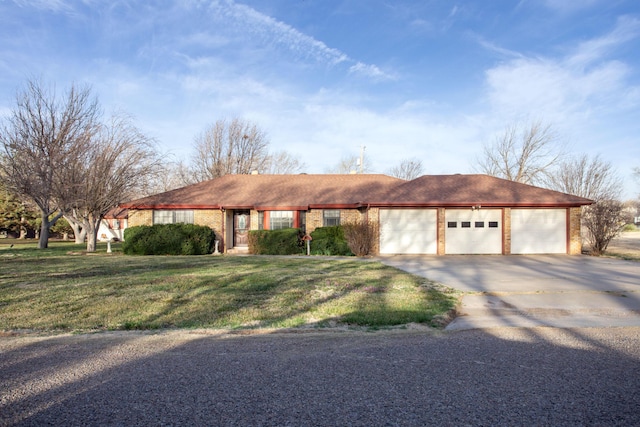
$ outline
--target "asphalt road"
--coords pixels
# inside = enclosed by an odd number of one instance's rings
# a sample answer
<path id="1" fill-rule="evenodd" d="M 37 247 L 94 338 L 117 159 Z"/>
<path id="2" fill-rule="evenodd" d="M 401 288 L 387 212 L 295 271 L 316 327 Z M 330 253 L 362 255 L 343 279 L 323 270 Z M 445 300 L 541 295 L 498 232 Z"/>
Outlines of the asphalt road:
<path id="1" fill-rule="evenodd" d="M 640 263 L 615 259 L 584 256 L 548 255 L 509 256 L 474 255 L 470 256 L 403 256 L 384 256 L 377 259 L 387 264 L 441 283 L 468 293 L 463 297 L 458 316 L 446 329 L 451 330 L 512 326 L 517 327 L 549 326 L 562 328 L 593 327 L 640 326 Z"/>
<path id="2" fill-rule="evenodd" d="M 532 329 L 503 328 L 439 333 L 427 330 L 277 334 L 246 336 L 218 335 L 211 331 L 174 331 L 158 333 L 106 333 L 76 336 L 0 338 L 0 425 L 110 426 L 199 425 L 244 426 L 487 426 L 640 425 L 640 328 L 575 329 L 538 328 Z"/>

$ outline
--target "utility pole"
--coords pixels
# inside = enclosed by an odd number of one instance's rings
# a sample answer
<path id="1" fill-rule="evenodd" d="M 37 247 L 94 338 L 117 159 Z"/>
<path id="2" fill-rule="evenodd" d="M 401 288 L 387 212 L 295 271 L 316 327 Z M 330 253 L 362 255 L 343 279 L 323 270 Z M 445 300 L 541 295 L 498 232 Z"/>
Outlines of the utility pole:
<path id="1" fill-rule="evenodd" d="M 364 152 L 367 146 L 361 145 L 360 157 L 358 162 L 359 164 L 359 173 L 362 174 L 363 174 L 364 170 Z"/>

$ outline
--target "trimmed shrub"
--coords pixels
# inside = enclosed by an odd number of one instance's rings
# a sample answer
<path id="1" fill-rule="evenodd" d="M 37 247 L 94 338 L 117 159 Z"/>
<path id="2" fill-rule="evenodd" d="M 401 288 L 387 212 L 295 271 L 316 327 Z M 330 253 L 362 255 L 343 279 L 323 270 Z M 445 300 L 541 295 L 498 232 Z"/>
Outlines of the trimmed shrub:
<path id="1" fill-rule="evenodd" d="M 329 227 L 324 227 L 316 228 L 311 234 L 312 239 L 311 244 L 311 253 L 315 255 L 352 256 L 352 252 L 347 244 L 342 226 L 333 226 Z"/>
<path id="2" fill-rule="evenodd" d="M 122 247 L 124 253 L 130 255 L 201 255 L 211 253 L 214 245 L 215 233 L 210 227 L 191 224 L 160 224 L 151 226 L 138 226 L 127 228 L 124 233 L 124 240 Z"/>
<path id="3" fill-rule="evenodd" d="M 363 221 L 343 224 L 344 235 L 349 248 L 357 256 L 363 256 L 372 255 L 374 252 L 379 233 L 379 227 L 377 223 Z"/>
<path id="4" fill-rule="evenodd" d="M 249 251 L 251 254 L 272 255 L 295 255 L 304 253 L 304 243 L 301 238 L 305 235 L 298 228 L 291 228 L 290 229 L 272 230 L 253 230 L 249 231 Z"/>

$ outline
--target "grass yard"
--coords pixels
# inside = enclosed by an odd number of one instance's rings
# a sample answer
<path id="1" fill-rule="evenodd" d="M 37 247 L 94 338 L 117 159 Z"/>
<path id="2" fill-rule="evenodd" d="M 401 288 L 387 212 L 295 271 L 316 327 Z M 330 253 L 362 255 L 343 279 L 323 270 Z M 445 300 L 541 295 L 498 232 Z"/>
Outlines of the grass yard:
<path id="1" fill-rule="evenodd" d="M 0 331 L 20 330 L 53 332 L 173 328 L 224 328 L 233 329 L 319 327 L 351 325 L 377 328 L 416 322 L 439 327 L 457 302 L 458 294 L 451 290 L 377 262 L 355 259 L 331 259 L 322 257 L 210 256 L 125 256 L 119 253 L 119 245 L 113 244 L 114 254 L 106 254 L 106 244 L 99 244 L 97 254 L 84 254 L 84 246 L 52 241 L 48 250 L 36 250 L 36 242 L 15 244 L 12 249 L 4 240 L 0 245 Z"/>
<path id="2" fill-rule="evenodd" d="M 640 261 L 640 231 L 627 231 L 629 232 L 624 232 L 612 240 L 605 255 L 607 256 L 619 258 L 627 260 Z"/>

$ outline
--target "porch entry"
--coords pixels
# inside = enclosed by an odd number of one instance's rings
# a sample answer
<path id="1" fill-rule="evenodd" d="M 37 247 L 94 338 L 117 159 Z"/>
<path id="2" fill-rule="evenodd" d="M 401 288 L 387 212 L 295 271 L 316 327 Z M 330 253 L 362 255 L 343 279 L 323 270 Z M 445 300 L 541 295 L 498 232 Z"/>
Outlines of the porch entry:
<path id="1" fill-rule="evenodd" d="M 233 216 L 234 229 L 233 240 L 233 247 L 248 247 L 248 234 L 250 227 L 250 210 L 235 210 Z"/>

